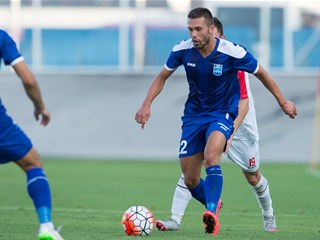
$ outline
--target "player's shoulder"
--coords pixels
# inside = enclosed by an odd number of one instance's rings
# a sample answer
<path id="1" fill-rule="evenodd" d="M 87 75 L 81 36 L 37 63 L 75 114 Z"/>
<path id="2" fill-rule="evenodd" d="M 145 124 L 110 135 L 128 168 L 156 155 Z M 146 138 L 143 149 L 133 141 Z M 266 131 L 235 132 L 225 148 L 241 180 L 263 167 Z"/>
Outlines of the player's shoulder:
<path id="1" fill-rule="evenodd" d="M 243 58 L 246 54 L 247 52 L 245 48 L 240 45 L 237 44 L 224 39 L 219 39 L 217 50 L 218 51 L 225 54 L 229 55 L 235 58 Z"/>
<path id="2" fill-rule="evenodd" d="M 176 52 L 177 51 L 185 50 L 193 48 L 193 43 L 191 39 L 186 39 L 188 40 L 183 40 L 179 43 L 174 46 L 172 51 Z"/>
<path id="3" fill-rule="evenodd" d="M 0 40 L 5 41 L 9 39 L 13 39 L 12 38 L 6 30 L 0 27 Z"/>
<path id="4" fill-rule="evenodd" d="M 7 31 L 3 28 L 0 27 L 0 35 L 3 36 L 8 36 L 9 35 Z"/>

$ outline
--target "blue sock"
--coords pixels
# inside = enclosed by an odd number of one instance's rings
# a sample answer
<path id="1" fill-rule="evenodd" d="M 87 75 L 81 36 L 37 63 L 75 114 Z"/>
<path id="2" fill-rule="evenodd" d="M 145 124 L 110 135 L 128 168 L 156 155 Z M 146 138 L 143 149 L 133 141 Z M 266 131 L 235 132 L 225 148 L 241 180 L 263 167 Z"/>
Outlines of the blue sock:
<path id="1" fill-rule="evenodd" d="M 27 188 L 29 195 L 33 201 L 35 207 L 38 215 L 38 217 L 40 224 L 48 222 L 51 222 L 51 196 L 50 187 L 48 181 L 44 172 L 42 168 L 35 168 L 31 169 L 26 172 L 27 176 Z"/>
<path id="2" fill-rule="evenodd" d="M 204 181 L 201 177 L 199 184 L 194 188 L 193 189 L 189 189 L 190 192 L 193 198 L 194 198 L 200 202 L 206 207 L 206 201 L 204 189 Z"/>
<path id="3" fill-rule="evenodd" d="M 213 212 L 214 213 L 216 213 L 216 208 L 221 195 L 223 182 L 223 178 L 221 169 L 219 165 L 215 165 L 207 168 L 206 171 L 207 174 L 204 185 L 204 189 L 207 203 L 207 209 Z"/>

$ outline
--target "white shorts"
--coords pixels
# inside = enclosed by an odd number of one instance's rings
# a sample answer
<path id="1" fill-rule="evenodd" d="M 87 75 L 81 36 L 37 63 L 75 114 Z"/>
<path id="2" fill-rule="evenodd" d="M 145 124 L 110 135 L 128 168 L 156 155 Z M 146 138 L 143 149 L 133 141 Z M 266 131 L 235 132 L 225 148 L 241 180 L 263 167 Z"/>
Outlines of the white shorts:
<path id="1" fill-rule="evenodd" d="M 254 172 L 258 170 L 259 169 L 260 161 L 259 145 L 258 141 L 253 141 L 242 139 L 241 140 L 237 139 L 233 139 L 228 149 L 227 154 L 228 159 L 229 159 L 238 165 L 243 171 L 248 172 Z"/>
<path id="2" fill-rule="evenodd" d="M 260 163 L 259 140 L 259 136 L 256 118 L 254 103 L 250 88 L 250 84 L 247 73 L 245 73 L 245 77 L 248 95 L 249 97 L 249 109 L 239 128 L 234 136 L 227 152 L 227 157 L 232 161 L 238 165 L 243 171 L 248 172 L 254 172 L 258 170 Z"/>

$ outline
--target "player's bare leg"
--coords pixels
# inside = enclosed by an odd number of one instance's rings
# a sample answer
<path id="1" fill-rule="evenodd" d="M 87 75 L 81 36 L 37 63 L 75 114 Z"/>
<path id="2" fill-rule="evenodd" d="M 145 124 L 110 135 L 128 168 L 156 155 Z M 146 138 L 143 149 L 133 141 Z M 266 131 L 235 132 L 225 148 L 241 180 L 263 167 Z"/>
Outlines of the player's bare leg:
<path id="1" fill-rule="evenodd" d="M 196 187 L 199 184 L 201 175 L 201 171 L 203 159 L 203 153 L 198 153 L 188 157 L 184 157 L 180 159 L 180 163 L 182 172 L 184 176 L 184 180 L 185 184 L 188 189 L 192 189 Z"/>

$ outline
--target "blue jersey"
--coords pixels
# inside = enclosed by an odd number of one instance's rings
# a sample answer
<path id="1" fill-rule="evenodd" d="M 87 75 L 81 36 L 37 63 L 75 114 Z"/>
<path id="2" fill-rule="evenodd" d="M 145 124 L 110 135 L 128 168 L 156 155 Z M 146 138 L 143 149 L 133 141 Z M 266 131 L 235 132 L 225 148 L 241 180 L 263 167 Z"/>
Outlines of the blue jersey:
<path id="1" fill-rule="evenodd" d="M 7 112 L 0 99 L 0 164 L 6 163 L 12 161 L 17 161 L 23 157 L 29 152 L 32 147 L 32 143 L 25 133 L 20 129 L 18 125 L 14 123 L 10 116 L 8 116 Z M 23 60 L 23 58 L 17 49 L 16 45 L 12 38 L 4 30 L 0 29 L 0 61 L 2 58 L 6 65 L 14 65 L 19 62 Z"/>
<path id="2" fill-rule="evenodd" d="M 2 58 L 6 66 L 7 65 L 13 65 L 23 60 L 23 58 L 19 52 L 17 48 L 16 44 L 13 39 L 9 36 L 7 32 L 0 28 L 0 61 Z"/>
<path id="3" fill-rule="evenodd" d="M 255 73 L 258 69 L 258 61 L 243 47 L 222 39 L 216 38 L 217 42 L 215 48 L 209 56 L 203 57 L 198 50 L 194 47 L 191 39 L 187 40 L 175 45 L 165 65 L 166 69 L 173 71 L 181 65 L 184 65 L 189 86 L 189 93 L 188 98 L 185 104 L 184 116 L 192 116 L 200 114 L 216 112 L 221 113 L 229 113 L 234 119 L 238 113 L 238 104 L 240 97 L 240 90 L 239 81 L 237 77 L 237 70 L 242 70 L 251 73 Z"/>

